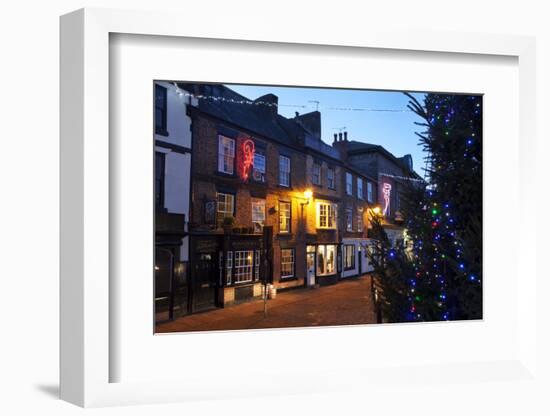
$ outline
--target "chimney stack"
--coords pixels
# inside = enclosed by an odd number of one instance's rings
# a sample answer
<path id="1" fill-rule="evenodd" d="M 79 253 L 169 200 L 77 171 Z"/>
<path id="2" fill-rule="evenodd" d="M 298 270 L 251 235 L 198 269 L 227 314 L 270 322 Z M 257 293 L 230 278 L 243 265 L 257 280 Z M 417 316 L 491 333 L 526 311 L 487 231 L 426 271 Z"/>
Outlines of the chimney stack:
<path id="1" fill-rule="evenodd" d="M 348 146 L 347 132 L 342 133 L 341 131 L 340 133 L 336 134 L 335 132 L 334 137 L 333 148 L 337 150 L 339 153 L 341 160 L 345 161 L 347 160 Z"/>
<path id="2" fill-rule="evenodd" d="M 263 115 L 270 118 L 275 119 L 278 113 L 278 97 L 273 94 L 266 94 L 257 98 L 252 102 L 259 104 L 255 106 L 258 112 Z"/>

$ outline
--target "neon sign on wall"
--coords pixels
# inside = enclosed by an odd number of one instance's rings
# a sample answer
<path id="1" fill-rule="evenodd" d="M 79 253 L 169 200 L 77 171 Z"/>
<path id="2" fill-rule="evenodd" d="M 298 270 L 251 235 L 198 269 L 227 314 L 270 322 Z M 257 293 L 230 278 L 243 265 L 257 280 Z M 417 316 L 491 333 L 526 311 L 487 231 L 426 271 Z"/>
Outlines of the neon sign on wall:
<path id="1" fill-rule="evenodd" d="M 389 214 L 390 204 L 391 191 L 392 187 L 391 184 L 387 183 L 383 183 L 383 187 L 382 189 L 384 200 L 384 204 L 383 215 L 386 216 Z"/>
<path id="2" fill-rule="evenodd" d="M 241 151 L 242 155 L 240 167 L 240 176 L 243 181 L 247 181 L 254 163 L 255 145 L 252 139 L 247 139 L 242 142 L 241 147 Z"/>

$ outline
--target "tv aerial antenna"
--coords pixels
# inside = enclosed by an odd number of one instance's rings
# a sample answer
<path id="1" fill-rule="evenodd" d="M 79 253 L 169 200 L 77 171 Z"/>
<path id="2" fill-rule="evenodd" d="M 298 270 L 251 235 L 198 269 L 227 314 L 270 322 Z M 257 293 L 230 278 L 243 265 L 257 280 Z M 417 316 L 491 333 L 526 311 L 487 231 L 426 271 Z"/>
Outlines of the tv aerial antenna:
<path id="1" fill-rule="evenodd" d="M 310 103 L 315 103 L 316 105 L 316 110 L 314 111 L 318 111 L 319 109 L 319 107 L 320 101 L 315 100 L 311 100 L 307 102 Z"/>

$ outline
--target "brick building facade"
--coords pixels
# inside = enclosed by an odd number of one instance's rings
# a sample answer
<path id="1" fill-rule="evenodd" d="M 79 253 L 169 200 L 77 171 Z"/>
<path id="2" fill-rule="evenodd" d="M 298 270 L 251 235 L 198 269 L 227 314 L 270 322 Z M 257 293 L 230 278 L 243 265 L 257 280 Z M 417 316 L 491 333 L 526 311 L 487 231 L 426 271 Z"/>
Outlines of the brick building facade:
<path id="1" fill-rule="evenodd" d="M 251 101 L 220 84 L 178 84 L 178 88 L 191 96 L 198 97 L 198 105 L 187 108 L 186 116 L 191 119 L 190 129 L 192 138 L 190 207 L 188 224 L 189 244 L 188 284 L 189 288 L 189 313 L 228 305 L 261 296 L 264 282 L 270 284 L 277 290 L 337 283 L 341 279 L 357 276 L 371 271 L 366 252 L 371 242 L 368 238 L 368 210 L 378 203 L 378 176 L 348 161 L 347 133 L 335 137 L 332 147 L 321 140 L 321 114 L 317 111 L 289 118 L 279 115 L 277 96 L 270 94 Z"/>

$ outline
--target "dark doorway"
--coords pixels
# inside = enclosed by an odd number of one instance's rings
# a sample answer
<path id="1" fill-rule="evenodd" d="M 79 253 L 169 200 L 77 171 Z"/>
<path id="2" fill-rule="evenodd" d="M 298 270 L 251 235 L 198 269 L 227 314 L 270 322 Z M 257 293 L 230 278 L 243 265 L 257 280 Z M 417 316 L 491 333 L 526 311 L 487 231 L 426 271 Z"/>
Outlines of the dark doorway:
<path id="1" fill-rule="evenodd" d="M 155 252 L 155 321 L 160 322 L 173 319 L 188 313 L 188 278 L 187 263 L 178 261 L 176 253 L 179 247 L 161 247 L 157 246 Z"/>
<path id="2" fill-rule="evenodd" d="M 203 253 L 197 255 L 193 268 L 193 289 L 192 312 L 197 312 L 207 310 L 216 307 L 216 296 L 218 272 L 218 265 L 214 253 Z"/>

